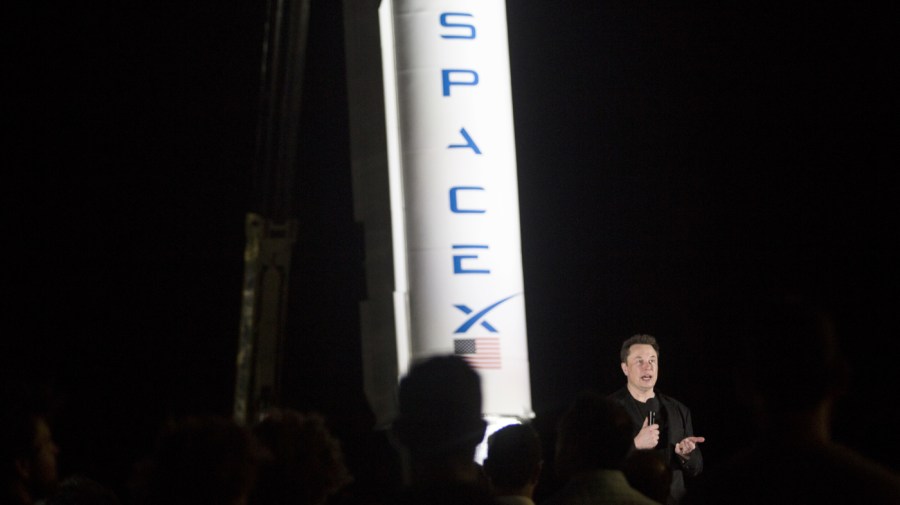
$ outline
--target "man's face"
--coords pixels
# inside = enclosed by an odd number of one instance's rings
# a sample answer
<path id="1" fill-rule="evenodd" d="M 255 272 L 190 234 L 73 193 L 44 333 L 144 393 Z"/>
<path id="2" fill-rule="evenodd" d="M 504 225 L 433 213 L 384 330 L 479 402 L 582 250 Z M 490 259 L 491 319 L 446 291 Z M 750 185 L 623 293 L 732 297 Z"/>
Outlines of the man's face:
<path id="1" fill-rule="evenodd" d="M 626 362 L 621 364 L 623 371 L 627 378 L 628 385 L 636 390 L 645 392 L 653 390 L 657 379 L 658 371 L 658 359 L 657 354 L 651 345 L 643 344 L 635 344 L 630 347 Z"/>

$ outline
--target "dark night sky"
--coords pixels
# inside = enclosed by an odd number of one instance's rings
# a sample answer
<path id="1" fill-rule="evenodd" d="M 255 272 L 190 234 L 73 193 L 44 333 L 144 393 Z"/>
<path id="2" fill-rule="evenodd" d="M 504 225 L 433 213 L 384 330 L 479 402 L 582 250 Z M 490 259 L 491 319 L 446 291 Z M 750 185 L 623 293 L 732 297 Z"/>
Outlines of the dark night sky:
<path id="1" fill-rule="evenodd" d="M 555 410 L 583 387 L 611 390 L 621 385 L 616 349 L 623 338 L 638 331 L 656 334 L 663 345 L 660 388 L 690 405 L 713 463 L 742 441 L 730 388 L 728 342 L 734 308 L 767 292 L 788 289 L 804 292 L 835 314 L 855 375 L 835 428 L 838 438 L 897 469 L 897 434 L 885 445 L 873 440 L 874 428 L 898 407 L 880 396 L 898 383 L 892 362 L 898 351 L 893 325 L 898 307 L 897 226 L 895 57 L 890 51 L 895 16 L 856 3 L 828 8 L 812 2 L 769 5 L 729 2 L 574 2 L 550 9 L 546 0 L 511 0 L 508 12 L 534 410 Z M 130 459 L 146 450 L 155 429 L 167 413 L 229 412 L 232 400 L 245 214 L 250 208 L 264 7 L 191 2 L 173 9 L 147 5 L 42 6 L 21 14 L 19 43 L 9 70 L 11 123 L 6 244 L 13 287 L 3 353 L 7 375 L 29 372 L 50 379 L 61 405 L 57 431 L 66 470 L 85 470 L 113 483 L 124 478 Z M 357 304 L 363 293 L 361 236 L 353 218 L 341 3 L 313 0 L 297 195 L 301 231 L 294 261 L 289 339 L 293 404 L 327 412 L 337 425 L 361 398 Z"/>

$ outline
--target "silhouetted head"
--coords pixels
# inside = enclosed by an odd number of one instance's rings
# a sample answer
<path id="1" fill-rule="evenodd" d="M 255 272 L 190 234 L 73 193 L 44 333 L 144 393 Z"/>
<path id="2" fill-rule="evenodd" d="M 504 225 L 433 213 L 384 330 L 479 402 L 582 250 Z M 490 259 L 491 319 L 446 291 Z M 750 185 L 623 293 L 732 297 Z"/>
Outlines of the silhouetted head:
<path id="1" fill-rule="evenodd" d="M 482 417 L 482 399 L 479 376 L 464 360 L 456 356 L 437 356 L 413 365 L 407 375 L 401 380 L 398 393 L 399 413 L 393 424 L 394 431 L 399 441 L 417 458 L 440 458 L 449 454 L 469 453 L 473 458 L 475 447 L 483 440 L 486 424 Z"/>
<path id="2" fill-rule="evenodd" d="M 259 454 L 254 440 L 249 431 L 224 417 L 205 416 L 187 418 L 166 426 L 158 440 L 153 457 L 149 493 L 150 500 L 153 505 L 169 504 L 173 505 L 203 503 L 214 505 L 229 505 L 245 502 L 253 484 Z"/>
<path id="3" fill-rule="evenodd" d="M 773 302 L 767 302 L 753 308 L 748 317 L 739 358 L 741 362 L 738 378 L 745 388 L 756 397 L 758 403 L 768 412 L 793 412 L 809 410 L 828 398 L 837 395 L 844 386 L 847 374 L 846 365 L 840 353 L 834 325 L 830 317 L 819 309 L 799 299 L 790 298 Z"/>
<path id="4" fill-rule="evenodd" d="M 672 479 L 672 471 L 664 457 L 656 450 L 635 450 L 628 455 L 623 465 L 623 470 L 630 485 L 646 496 L 660 503 L 667 503 Z"/>
<path id="5" fill-rule="evenodd" d="M 488 439 L 488 448 L 487 457 L 483 464 L 484 469 L 494 487 L 504 489 L 519 489 L 531 483 L 536 483 L 540 473 L 542 458 L 542 449 L 541 442 L 536 432 L 531 426 L 523 424 L 514 424 L 505 427 L 492 434 Z"/>
<path id="6" fill-rule="evenodd" d="M 632 443 L 630 419 L 622 406 L 610 399 L 593 392 L 581 392 L 560 421 L 556 453 L 557 472 L 564 478 L 587 470 L 606 469 L 619 469 Z"/>
<path id="7" fill-rule="evenodd" d="M 257 438 L 269 456 L 260 467 L 259 480 L 252 503 L 270 505 L 289 503 L 296 505 L 324 503 L 326 499 L 351 481 L 350 475 L 345 465 L 342 451 L 339 441 L 331 435 L 322 416 L 316 413 L 302 413 L 288 409 L 283 410 L 273 409 L 253 430 Z"/>

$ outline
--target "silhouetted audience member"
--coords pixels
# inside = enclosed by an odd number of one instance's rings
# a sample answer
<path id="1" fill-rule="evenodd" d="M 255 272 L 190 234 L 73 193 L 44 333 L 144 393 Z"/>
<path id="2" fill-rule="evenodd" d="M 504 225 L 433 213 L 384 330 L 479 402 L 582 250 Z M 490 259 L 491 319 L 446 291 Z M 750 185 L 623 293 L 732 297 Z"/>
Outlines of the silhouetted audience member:
<path id="1" fill-rule="evenodd" d="M 254 482 L 259 452 L 251 433 L 228 418 L 213 416 L 190 417 L 165 427 L 157 441 L 149 470 L 149 480 L 146 498 L 151 505 L 191 505 L 198 504 L 221 505 L 240 505 L 245 504 Z"/>
<path id="2" fill-rule="evenodd" d="M 120 505 L 120 501 L 113 491 L 105 487 L 99 483 L 89 478 L 82 476 L 73 476 L 65 479 L 61 482 L 58 489 L 50 499 L 46 500 L 45 505 Z"/>
<path id="3" fill-rule="evenodd" d="M 267 454 L 260 467 L 258 481 L 249 501 L 253 505 L 317 505 L 326 503 L 327 499 L 351 481 L 351 477 L 345 465 L 339 441 L 333 437 L 321 415 L 317 413 L 302 413 L 289 409 L 269 411 L 263 420 L 254 427 L 254 433 Z"/>
<path id="4" fill-rule="evenodd" d="M 559 423 L 562 416 L 570 406 L 561 404 L 551 409 L 537 412 L 535 418 L 529 422 L 538 434 L 542 445 L 543 463 L 539 481 L 535 489 L 533 498 L 536 503 L 542 503 L 561 489 L 564 483 L 555 468 L 555 457 Z"/>
<path id="5" fill-rule="evenodd" d="M 508 505 L 534 505 L 533 494 L 539 479 L 542 467 L 542 447 L 539 437 L 531 426 L 522 424 L 514 424 L 500 429 L 489 437 L 487 456 L 483 463 L 483 467 L 487 476 L 497 503 Z"/>
<path id="6" fill-rule="evenodd" d="M 582 392 L 561 419 L 559 429 L 556 450 L 556 469 L 567 483 L 545 503 L 549 505 L 629 504 L 648 505 L 657 503 L 630 486 L 624 474 L 620 469 L 632 445 L 631 420 L 623 407 L 613 400 L 592 392 Z"/>
<path id="7" fill-rule="evenodd" d="M 377 426 L 376 416 L 361 389 L 358 396 L 341 395 L 340 401 L 329 405 L 328 414 L 328 427 L 332 434 L 339 439 L 345 465 L 353 481 L 341 488 L 337 495 L 331 497 L 328 502 L 334 505 L 388 505 L 394 502 L 402 485 L 402 472 L 399 454 L 391 442 L 388 425 Z"/>
<path id="8" fill-rule="evenodd" d="M 672 470 L 666 463 L 664 456 L 657 451 L 649 450 L 632 450 L 626 458 L 623 468 L 626 478 L 631 486 L 652 499 L 661 503 L 665 503 L 669 496 L 672 477 Z"/>
<path id="9" fill-rule="evenodd" d="M 751 447 L 705 480 L 689 503 L 854 504 L 900 504 L 900 478 L 895 474 L 855 452 L 832 441 L 830 431 L 832 411 L 847 379 L 847 367 L 839 350 L 834 324 L 828 315 L 802 301 L 789 299 L 756 307 L 748 313 L 742 327 L 746 329 L 738 355 L 743 362 L 739 368 L 739 395 L 751 405 L 756 415 L 758 435 Z M 873 360 L 885 359 L 873 348 Z M 894 402 L 892 395 L 887 394 L 884 401 Z M 885 429 L 895 429 L 889 422 Z"/>
<path id="10" fill-rule="evenodd" d="M 399 411 L 392 428 L 396 438 L 408 458 L 409 482 L 400 499 L 401 503 L 418 504 L 469 504 L 492 503 L 488 489 L 483 483 L 481 469 L 474 460 L 475 449 L 484 437 L 486 423 L 482 417 L 482 398 L 479 375 L 462 359 L 455 356 L 437 356 L 414 364 L 400 383 L 398 393 Z"/>
<path id="11" fill-rule="evenodd" d="M 2 493 L 0 503 L 31 505 L 53 494 L 58 483 L 57 460 L 59 449 L 53 439 L 45 409 L 39 400 L 24 388 L 20 388 L 16 385 L 9 385 L 8 390 L 4 390 L 0 412 L 0 462 L 2 466 Z"/>

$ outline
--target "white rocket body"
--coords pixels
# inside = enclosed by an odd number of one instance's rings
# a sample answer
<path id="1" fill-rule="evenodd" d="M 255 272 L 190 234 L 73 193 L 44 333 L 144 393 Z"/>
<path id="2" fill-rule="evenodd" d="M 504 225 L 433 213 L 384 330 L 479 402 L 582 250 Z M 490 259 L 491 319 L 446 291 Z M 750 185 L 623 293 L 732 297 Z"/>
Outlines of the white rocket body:
<path id="1" fill-rule="evenodd" d="M 398 361 L 402 376 L 410 362 L 438 354 L 458 354 L 467 359 L 482 377 L 485 416 L 497 426 L 532 416 L 520 235 L 519 210 L 505 2 L 501 0 L 383 0 L 379 13 L 381 30 L 392 210 Z"/>

